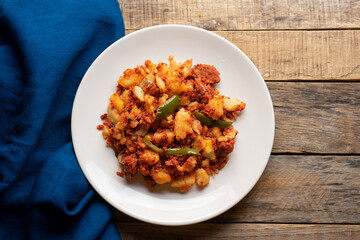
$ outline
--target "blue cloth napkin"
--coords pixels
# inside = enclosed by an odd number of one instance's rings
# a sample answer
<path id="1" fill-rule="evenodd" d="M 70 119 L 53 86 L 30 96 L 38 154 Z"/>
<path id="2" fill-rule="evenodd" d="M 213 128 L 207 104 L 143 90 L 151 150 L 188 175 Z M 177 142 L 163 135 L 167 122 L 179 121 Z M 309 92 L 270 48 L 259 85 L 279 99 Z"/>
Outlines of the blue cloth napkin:
<path id="1" fill-rule="evenodd" d="M 60 1 L 38 0 L 34 1 L 0 0 L 0 7 L 0 126 L 1 130 L 0 147 L 0 239 L 121 239 L 111 219 L 112 209 L 94 191 L 85 178 L 78 164 L 73 151 L 71 140 L 70 122 L 73 100 L 78 86 L 86 70 L 98 55 L 109 45 L 124 35 L 124 25 L 118 2 L 114 0 L 64 0 Z"/>

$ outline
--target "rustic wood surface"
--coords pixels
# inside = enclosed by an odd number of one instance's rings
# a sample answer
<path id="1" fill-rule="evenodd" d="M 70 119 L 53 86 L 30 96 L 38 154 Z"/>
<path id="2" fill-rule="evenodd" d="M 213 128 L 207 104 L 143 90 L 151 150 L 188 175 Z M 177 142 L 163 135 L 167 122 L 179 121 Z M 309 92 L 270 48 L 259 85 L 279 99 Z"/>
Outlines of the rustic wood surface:
<path id="1" fill-rule="evenodd" d="M 266 82 L 272 98 L 275 114 L 276 123 L 275 138 L 273 149 L 273 153 L 305 153 L 328 154 L 360 154 L 360 82 L 352 83 L 306 82 Z"/>
<path id="2" fill-rule="evenodd" d="M 360 1 L 350 0 L 273 0 L 269 1 L 241 0 L 119 0 L 124 19 L 127 34 L 145 27 L 160 24 L 186 24 L 210 30 L 234 43 L 253 61 L 265 79 L 273 100 L 276 122 L 275 140 L 272 154 L 264 173 L 257 184 L 245 198 L 231 209 L 219 216 L 204 223 L 180 227 L 166 227 L 143 223 L 120 212 L 115 212 L 114 217 L 118 230 L 124 239 L 360 239 Z"/>
<path id="3" fill-rule="evenodd" d="M 154 227 L 153 225 L 144 223 L 121 223 L 116 224 L 119 229 L 124 229 L 122 233 L 123 239 L 130 240 L 137 240 L 162 239 L 166 240 L 195 239 L 202 239 L 206 240 L 211 239 L 217 240 L 226 239 L 258 239 L 265 240 L 267 239 L 294 240 L 313 239 L 340 240 L 358 239 L 360 232 L 360 226 L 356 225 L 327 225 L 279 224 L 218 224 L 204 223 L 180 227 L 170 227 L 158 226 Z"/>
<path id="4" fill-rule="evenodd" d="M 119 0 L 121 10 L 122 9 L 125 25 L 127 29 L 138 29 L 154 25 L 165 24 L 187 24 L 211 30 L 254 30 L 263 29 L 267 30 L 278 29 L 321 29 L 338 28 L 342 29 L 351 28 L 359 28 L 360 24 L 360 1 L 352 0 L 273 0 L 269 1 L 261 0 L 183 0 Z"/>

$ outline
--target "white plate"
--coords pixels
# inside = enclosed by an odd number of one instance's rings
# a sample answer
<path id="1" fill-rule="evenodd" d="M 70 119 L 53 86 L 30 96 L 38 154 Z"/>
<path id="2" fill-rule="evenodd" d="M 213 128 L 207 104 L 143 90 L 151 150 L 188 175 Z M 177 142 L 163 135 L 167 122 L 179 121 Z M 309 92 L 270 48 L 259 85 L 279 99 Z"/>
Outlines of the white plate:
<path id="1" fill-rule="evenodd" d="M 163 25 L 143 29 L 127 35 L 110 46 L 95 60 L 86 73 L 78 89 L 74 102 L 72 114 L 72 134 L 74 150 L 81 168 L 89 182 L 104 199 L 119 210 L 133 217 L 146 222 L 164 225 L 182 225 L 196 223 L 207 220 L 224 212 L 240 201 L 252 188 L 260 177 L 268 161 L 271 152 L 274 136 L 274 116 L 271 98 L 263 78 L 248 57 L 234 45 L 220 36 L 205 30 L 193 27 L 180 25 Z M 182 194 L 175 191 L 170 191 L 165 187 L 157 185 L 152 193 L 142 179 L 129 181 L 116 175 L 116 171 L 121 169 L 112 149 L 107 147 L 100 131 L 96 129 L 97 124 L 101 124 L 100 115 L 106 112 L 110 94 L 116 91 L 117 81 L 125 69 L 141 65 L 148 59 L 157 63 L 161 61 L 168 63 L 168 55 L 175 55 L 174 61 L 183 61 L 192 58 L 194 64 L 201 63 L 214 65 L 220 73 L 221 81 L 217 86 L 221 94 L 232 97 L 236 97 L 246 102 L 247 106 L 234 125 L 239 132 L 236 138 L 236 143 L 227 165 L 215 176 L 210 178 L 210 184 L 202 190 L 194 186 L 186 193 Z"/>

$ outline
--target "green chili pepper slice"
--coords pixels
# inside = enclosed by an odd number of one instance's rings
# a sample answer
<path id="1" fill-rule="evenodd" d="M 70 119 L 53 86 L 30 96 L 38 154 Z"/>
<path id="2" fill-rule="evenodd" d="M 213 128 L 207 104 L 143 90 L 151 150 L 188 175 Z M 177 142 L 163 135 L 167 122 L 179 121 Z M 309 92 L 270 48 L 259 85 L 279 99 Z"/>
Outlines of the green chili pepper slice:
<path id="1" fill-rule="evenodd" d="M 178 95 L 175 95 L 169 99 L 157 109 L 156 119 L 159 120 L 166 118 L 168 116 L 174 112 L 181 104 Z"/>
<path id="2" fill-rule="evenodd" d="M 199 152 L 195 151 L 194 149 L 188 148 L 170 148 L 163 154 L 168 155 L 186 155 L 190 154 L 195 155 L 199 155 Z"/>
<path id="3" fill-rule="evenodd" d="M 151 142 L 150 136 L 146 135 L 143 140 L 144 140 L 144 142 L 146 145 L 147 146 L 154 151 L 158 153 L 163 154 L 163 150 L 159 148 L 153 144 Z"/>
<path id="4" fill-rule="evenodd" d="M 231 126 L 233 122 L 222 121 L 220 120 L 215 120 L 200 113 L 196 111 L 194 113 L 194 117 L 202 123 L 208 126 L 217 127 L 224 128 L 222 127 L 227 127 Z"/>
<path id="5" fill-rule="evenodd" d="M 160 148 L 151 143 L 150 136 L 146 135 L 144 138 L 144 142 L 146 145 L 147 146 L 154 151 L 160 154 L 169 155 L 189 155 L 187 154 L 199 155 L 199 152 L 195 151 L 194 149 L 188 148 L 170 148 L 165 152 Z"/>

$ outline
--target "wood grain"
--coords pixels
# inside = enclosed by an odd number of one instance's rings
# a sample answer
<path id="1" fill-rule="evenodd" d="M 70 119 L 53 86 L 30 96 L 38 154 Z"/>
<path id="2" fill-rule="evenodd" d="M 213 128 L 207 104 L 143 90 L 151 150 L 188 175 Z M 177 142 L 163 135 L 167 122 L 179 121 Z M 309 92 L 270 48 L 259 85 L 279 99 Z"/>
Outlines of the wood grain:
<path id="1" fill-rule="evenodd" d="M 346 30 L 348 31 L 276 31 L 238 32 L 229 31 L 216 33 L 226 38 L 237 46 L 252 60 L 266 80 L 335 80 L 356 80 L 360 79 L 360 43 L 360 31 Z"/>
<path id="2" fill-rule="evenodd" d="M 227 224 L 217 224 L 205 223 L 188 226 L 176 227 L 156 226 L 144 223 L 118 223 L 117 227 L 121 235 L 124 240 L 135 240 L 150 239 L 162 239 L 173 240 L 186 239 L 212 239 L 216 240 L 223 239 L 254 239 L 254 238 L 263 240 L 272 239 L 290 239 L 292 240 L 313 239 L 341 240 L 360 239 L 360 226 L 356 225 L 316 225 L 282 224 L 243 224 L 239 223 Z"/>
<path id="3" fill-rule="evenodd" d="M 360 156 L 331 156 L 299 155 L 272 155 L 266 169 L 259 181 L 250 193 L 238 204 L 230 210 L 211 220 L 212 223 L 239 222 L 296 223 L 345 223 L 360 224 Z M 135 220 L 120 212 L 116 212 L 114 218 L 116 222 L 133 221 Z"/>
<path id="4" fill-rule="evenodd" d="M 265 80 L 272 81 L 272 80 L 279 81 L 307 80 L 313 81 L 324 80 L 332 81 L 335 80 L 360 81 L 360 39 L 360 30 L 345 30 L 343 31 L 241 31 L 216 31 L 215 33 L 227 39 L 238 47 L 251 59 L 262 75 Z M 127 30 L 127 35 L 135 30 Z"/>
<path id="5" fill-rule="evenodd" d="M 275 113 L 275 123 L 276 127 L 273 153 L 310 153 L 345 154 L 360 153 L 360 83 L 332 83 L 320 82 L 316 83 L 298 82 L 267 82 L 273 102 Z"/>
<path id="6" fill-rule="evenodd" d="M 322 0 L 318 1 L 314 0 L 291 0 L 285 1 L 279 0 L 265 1 L 245 0 L 241 1 L 231 0 L 172 0 L 168 1 L 164 0 L 140 1 L 127 0 L 118 0 L 122 11 L 125 23 L 126 29 L 137 29 L 149 26 L 163 24 L 187 24 L 211 30 L 244 30 L 249 29 L 253 30 L 260 29 L 317 29 L 340 28 L 360 28 L 360 2 L 355 0 Z"/>

